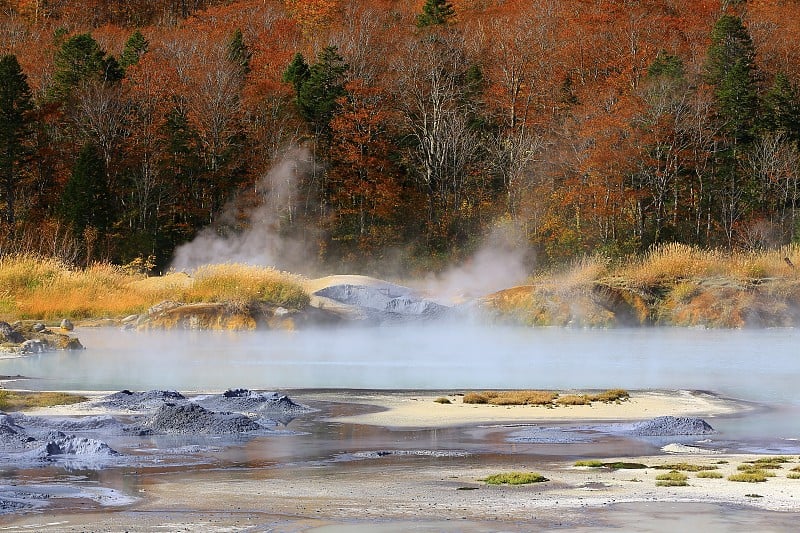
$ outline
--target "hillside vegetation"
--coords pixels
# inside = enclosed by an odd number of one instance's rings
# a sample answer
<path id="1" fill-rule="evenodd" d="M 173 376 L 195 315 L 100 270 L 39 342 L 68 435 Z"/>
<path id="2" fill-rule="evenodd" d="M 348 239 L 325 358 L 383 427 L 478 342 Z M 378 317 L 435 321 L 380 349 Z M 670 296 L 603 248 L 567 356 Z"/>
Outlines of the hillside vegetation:
<path id="1" fill-rule="evenodd" d="M 514 229 L 513 244 L 551 266 L 597 252 L 616 259 L 672 241 L 727 251 L 782 247 L 800 238 L 800 39 L 799 1 L 595 0 L 197 0 L 182 2 L 95 0 L 91 2 L 0 0 L 0 180 L 0 254 L 35 253 L 86 266 L 98 261 L 125 264 L 138 258 L 165 272 L 177 248 L 202 233 L 231 238 L 257 228 L 267 234 L 258 244 L 286 239 L 292 246 L 274 246 L 282 268 L 299 269 L 292 257 L 313 258 L 317 271 L 351 271 L 361 267 L 413 277 L 466 258 L 498 226 Z"/>
<path id="2" fill-rule="evenodd" d="M 800 246 L 795 245 L 772 251 L 745 253 L 728 253 L 674 244 L 659 247 L 644 255 L 617 262 L 597 257 L 576 262 L 569 271 L 533 277 L 530 285 L 510 288 L 485 297 L 485 306 L 502 319 L 528 325 L 589 326 L 644 325 L 697 326 L 735 328 L 793 326 L 800 325 L 800 273 L 793 264 L 800 263 Z"/>
<path id="3" fill-rule="evenodd" d="M 800 275 L 793 263 L 800 263 L 800 245 L 772 251 L 728 253 L 674 244 L 659 247 L 646 254 L 613 261 L 596 256 L 578 261 L 569 269 L 536 273 L 527 285 L 513 287 L 482 297 L 481 308 L 500 320 L 530 326 L 577 326 L 600 327 L 642 325 L 701 326 L 731 328 L 800 325 Z M 54 320 L 64 318 L 116 318 L 142 313 L 165 300 L 187 304 L 221 304 L 232 311 L 259 304 L 299 311 L 309 306 L 308 280 L 296 275 L 267 268 L 236 264 L 205 265 L 190 275 L 174 272 L 161 276 L 149 276 L 106 263 L 79 269 L 55 260 L 30 256 L 7 256 L 0 259 L 0 319 L 8 321 L 19 319 Z M 206 308 L 192 307 L 193 313 Z"/>

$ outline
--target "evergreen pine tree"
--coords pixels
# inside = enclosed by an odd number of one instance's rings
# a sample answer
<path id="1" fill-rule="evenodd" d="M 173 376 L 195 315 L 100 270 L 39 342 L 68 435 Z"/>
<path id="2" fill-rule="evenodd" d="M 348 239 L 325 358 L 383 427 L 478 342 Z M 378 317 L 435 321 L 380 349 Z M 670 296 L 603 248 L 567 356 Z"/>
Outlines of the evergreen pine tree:
<path id="1" fill-rule="evenodd" d="M 125 44 L 122 54 L 120 55 L 119 66 L 124 70 L 133 65 L 137 64 L 140 59 L 147 51 L 149 47 L 149 43 L 142 33 L 137 29 L 128 39 Z"/>
<path id="2" fill-rule="evenodd" d="M 647 74 L 649 78 L 655 78 L 664 77 L 672 79 L 682 79 L 685 75 L 685 69 L 682 60 L 677 56 L 670 54 L 664 50 L 660 50 L 653 62 L 648 69 Z"/>
<path id="3" fill-rule="evenodd" d="M 789 140 L 796 142 L 800 141 L 800 100 L 796 89 L 785 74 L 779 73 L 776 77 L 772 86 L 763 97 L 763 112 L 762 125 L 767 131 L 780 132 L 786 135 Z"/>
<path id="4" fill-rule="evenodd" d="M 1 219 L 12 226 L 15 222 L 15 203 L 16 193 L 19 183 L 19 169 L 26 152 L 25 142 L 30 133 L 29 123 L 30 119 L 29 114 L 32 109 L 31 94 L 26 78 L 15 55 L 5 55 L 0 60 L 0 198 L 5 205 Z"/>
<path id="5" fill-rule="evenodd" d="M 347 93 L 344 88 L 344 75 L 349 67 L 338 53 L 337 46 L 327 46 L 320 53 L 318 62 L 310 67 L 307 79 L 302 84 L 298 93 L 297 102 L 301 115 L 312 124 L 316 133 L 324 133 L 328 131 L 328 126 L 338 104 L 336 100 Z"/>
<path id="6" fill-rule="evenodd" d="M 751 137 L 757 111 L 757 103 L 755 49 L 749 34 L 739 17 L 725 14 L 717 20 L 711 34 L 711 45 L 708 52 L 708 60 L 706 68 L 708 81 L 714 86 L 718 112 L 724 131 L 732 137 L 735 142 L 748 142 Z"/>
<path id="7" fill-rule="evenodd" d="M 96 41 L 88 34 L 80 34 L 67 39 L 55 55 L 55 72 L 53 78 L 53 83 L 48 95 L 51 99 L 60 100 L 67 99 L 75 88 L 87 81 L 92 80 L 104 82 L 115 82 L 121 80 L 124 74 L 119 64 L 113 56 L 107 56 Z"/>
<path id="8" fill-rule="evenodd" d="M 62 195 L 61 202 L 58 212 L 62 220 L 71 226 L 75 234 L 81 235 L 87 227 L 92 227 L 103 233 L 107 228 L 110 221 L 110 198 L 105 177 L 105 163 L 98 150 L 93 144 L 87 143 L 81 150 L 76 161 L 69 179 Z"/>
<path id="9" fill-rule="evenodd" d="M 249 73 L 250 67 L 251 53 L 246 45 L 245 45 L 241 29 L 237 29 L 234 33 L 228 44 L 228 58 L 240 71 L 244 75 Z"/>
<path id="10" fill-rule="evenodd" d="M 417 26 L 420 28 L 446 24 L 455 14 L 453 6 L 446 0 L 427 0 L 422 9 L 424 11 L 417 16 Z"/>
<path id="11" fill-rule="evenodd" d="M 310 73 L 309 66 L 301 53 L 297 53 L 290 64 L 286 68 L 282 75 L 282 80 L 285 82 L 292 83 L 294 87 L 296 96 L 298 96 L 304 83 L 308 80 Z"/>

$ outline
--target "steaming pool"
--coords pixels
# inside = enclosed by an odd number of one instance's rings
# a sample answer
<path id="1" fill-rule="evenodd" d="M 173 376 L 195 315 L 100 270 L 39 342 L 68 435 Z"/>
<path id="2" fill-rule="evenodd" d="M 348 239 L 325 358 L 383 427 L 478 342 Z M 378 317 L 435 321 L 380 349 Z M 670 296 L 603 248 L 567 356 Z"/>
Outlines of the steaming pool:
<path id="1" fill-rule="evenodd" d="M 0 360 L 0 374 L 30 377 L 14 386 L 42 390 L 100 391 L 170 389 L 183 391 L 221 391 L 234 387 L 298 392 L 311 389 L 450 390 L 481 389 L 676 389 L 703 390 L 751 403 L 756 408 L 742 415 L 716 418 L 711 422 L 718 431 L 710 445 L 751 453 L 800 454 L 800 356 L 800 331 L 793 329 L 742 330 L 648 329 L 585 330 L 581 329 L 490 327 L 474 322 L 461 324 L 404 325 L 364 328 L 244 332 L 128 332 L 115 329 L 81 329 L 75 332 L 87 350 Z M 227 451 L 211 454 L 210 466 L 169 472 L 187 480 L 212 478 L 219 469 L 247 469 L 247 477 L 271 468 L 305 468 L 340 454 L 365 449 L 465 449 L 478 455 L 463 461 L 491 464 L 501 455 L 512 453 L 538 459 L 556 454 L 579 456 L 582 448 L 496 445 L 486 447 L 487 435 L 463 427 L 444 430 L 390 431 L 359 426 L 345 432 L 343 425 L 300 419 L 286 425 L 296 433 L 283 439 L 272 438 L 265 448 L 261 439 L 233 444 Z M 772 524 L 775 531 L 788 530 L 790 522 L 785 514 L 734 508 L 723 508 L 705 504 L 680 504 L 682 519 L 667 511 L 676 504 L 627 504 L 588 512 L 585 520 L 570 527 L 592 531 L 592 524 L 620 525 L 638 523 L 645 516 L 655 520 L 644 531 L 665 531 L 700 525 L 708 531 L 753 531 L 753 523 Z M 463 522 L 457 527 L 442 523 L 321 524 L 274 531 L 365 531 L 493 531 L 491 525 Z M 165 472 L 155 470 L 135 474 L 114 468 L 86 476 L 134 492 Z M 657 453 L 659 449 L 644 443 L 608 442 L 608 455 L 636 454 Z M 6 478 L 42 477 L 42 470 L 6 473 Z M 412 466 L 435 461 L 429 457 L 410 460 Z M 346 415 L 349 407 L 321 407 Z M 47 475 L 65 476 L 60 469 L 51 469 Z M 334 471 L 346 472 L 349 465 L 332 466 Z"/>

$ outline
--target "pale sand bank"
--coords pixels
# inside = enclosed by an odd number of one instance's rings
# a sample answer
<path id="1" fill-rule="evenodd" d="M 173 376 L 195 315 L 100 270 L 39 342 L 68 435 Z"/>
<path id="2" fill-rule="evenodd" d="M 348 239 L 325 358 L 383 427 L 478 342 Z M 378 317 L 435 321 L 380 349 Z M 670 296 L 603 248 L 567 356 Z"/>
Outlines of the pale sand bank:
<path id="1" fill-rule="evenodd" d="M 539 406 L 503 406 L 464 404 L 461 396 L 452 394 L 393 392 L 370 392 L 348 393 L 343 401 L 341 392 L 320 393 L 303 396 L 309 399 L 373 405 L 382 409 L 378 412 L 330 419 L 335 422 L 402 428 L 434 428 L 478 424 L 539 421 L 562 422 L 572 421 L 639 420 L 660 416 L 697 416 L 710 417 L 733 414 L 748 409 L 743 403 L 725 399 L 708 393 L 681 390 L 677 391 L 650 391 L 632 392 L 629 400 L 617 403 L 594 402 L 590 405 L 547 408 Z M 443 404 L 433 401 L 440 397 L 448 398 L 452 403 Z"/>
<path id="2" fill-rule="evenodd" d="M 221 471 L 166 476 L 142 488 L 140 503 L 122 510 L 105 509 L 101 514 L 53 513 L 38 516 L 4 517 L 0 522 L 21 530 L 62 531 L 78 528 L 146 531 L 196 529 L 215 531 L 260 530 L 277 531 L 309 531 L 327 521 L 338 522 L 353 520 L 389 525 L 393 521 L 456 521 L 464 524 L 495 523 L 495 531 L 530 531 L 529 527 L 583 527 L 597 525 L 589 510 L 608 509 L 605 519 L 617 527 L 630 528 L 630 523 L 615 524 L 612 503 L 696 503 L 735 506 L 715 509 L 722 513 L 745 508 L 791 512 L 800 511 L 800 480 L 786 480 L 787 470 L 798 463 L 788 464 L 765 483 L 739 483 L 721 479 L 700 479 L 688 472 L 688 487 L 658 487 L 655 478 L 666 471 L 649 468 L 645 470 L 612 470 L 574 467 L 572 460 L 526 461 L 510 457 L 489 467 L 440 461 L 416 461 L 400 466 L 393 460 L 378 459 L 341 468 L 272 469 L 244 474 Z M 536 471 L 549 478 L 548 482 L 515 487 L 487 485 L 480 480 L 491 474 L 511 470 Z M 758 456 L 742 455 L 693 456 L 692 463 L 713 465 L 724 459 L 728 464 L 716 465 L 725 477 L 736 471 L 736 465 Z M 675 461 L 671 456 L 607 459 L 642 462 L 650 466 Z M 783 531 L 763 523 L 765 530 Z M 472 531 L 471 526 L 459 531 Z"/>

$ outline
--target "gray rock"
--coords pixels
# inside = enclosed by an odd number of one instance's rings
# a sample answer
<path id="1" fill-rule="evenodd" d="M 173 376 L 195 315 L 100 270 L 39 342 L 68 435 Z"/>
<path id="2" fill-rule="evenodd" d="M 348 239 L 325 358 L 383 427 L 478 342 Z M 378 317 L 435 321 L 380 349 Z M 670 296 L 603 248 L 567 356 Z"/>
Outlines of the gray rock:
<path id="1" fill-rule="evenodd" d="M 60 325 L 61 329 L 65 330 L 66 331 L 73 331 L 74 329 L 74 324 L 68 319 L 66 318 L 61 321 Z"/>
<path id="2" fill-rule="evenodd" d="M 183 305 L 182 303 L 170 300 L 165 300 L 153 306 L 148 309 L 148 314 L 151 315 L 157 314 L 165 311 L 179 307 Z"/>
<path id="3" fill-rule="evenodd" d="M 139 319 L 139 315 L 137 314 L 131 314 L 133 315 L 129 315 L 122 319 L 121 323 L 124 324 L 129 324 L 134 323 Z"/>
<path id="4" fill-rule="evenodd" d="M 0 321 L 0 343 L 4 342 L 17 344 L 22 342 L 25 340 L 22 334 L 9 324 L 6 322 Z"/>
<path id="5" fill-rule="evenodd" d="M 48 351 L 49 345 L 44 341 L 40 339 L 32 339 L 24 341 L 20 346 L 19 353 L 30 354 L 42 353 Z"/>
<path id="6" fill-rule="evenodd" d="M 33 331 L 38 333 L 44 331 L 46 328 L 45 324 L 44 324 L 40 322 L 39 323 L 35 323 L 32 327 Z"/>

